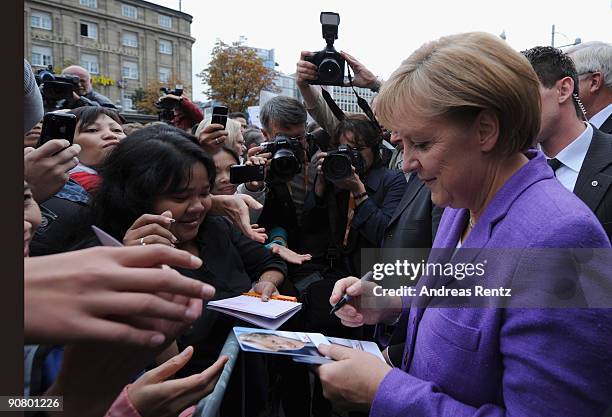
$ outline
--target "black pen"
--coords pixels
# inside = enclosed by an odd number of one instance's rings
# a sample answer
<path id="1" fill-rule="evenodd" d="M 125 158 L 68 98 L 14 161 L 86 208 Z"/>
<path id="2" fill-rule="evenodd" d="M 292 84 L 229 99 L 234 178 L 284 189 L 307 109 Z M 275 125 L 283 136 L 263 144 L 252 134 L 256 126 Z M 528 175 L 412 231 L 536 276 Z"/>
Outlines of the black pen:
<path id="1" fill-rule="evenodd" d="M 352 296 L 345 294 L 338 303 L 335 304 L 332 308 L 330 312 L 330 315 L 332 315 L 347 303 L 352 300 Z M 373 276 L 373 272 L 372 271 L 368 271 L 367 273 L 362 276 L 360 280 L 362 283 L 365 282 L 369 281 L 372 277 Z"/>

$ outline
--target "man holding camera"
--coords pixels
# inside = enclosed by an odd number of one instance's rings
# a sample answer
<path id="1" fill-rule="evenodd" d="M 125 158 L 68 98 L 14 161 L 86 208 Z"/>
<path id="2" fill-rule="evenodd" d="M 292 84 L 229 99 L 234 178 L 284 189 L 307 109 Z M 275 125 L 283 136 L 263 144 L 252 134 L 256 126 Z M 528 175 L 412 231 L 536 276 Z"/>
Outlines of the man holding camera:
<path id="1" fill-rule="evenodd" d="M 160 120 L 165 122 L 190 133 L 193 126 L 199 123 L 203 120 L 203 114 L 200 108 L 190 100 L 184 93 L 182 86 L 178 85 L 174 90 L 169 90 L 165 88 L 160 89 L 164 93 L 157 102 L 156 106 L 160 111 Z"/>
<path id="2" fill-rule="evenodd" d="M 94 91 L 91 82 L 91 74 L 84 68 L 77 65 L 71 65 L 62 71 L 63 76 L 67 75 L 77 77 L 79 78 L 78 88 L 73 94 L 73 100 L 67 100 L 71 108 L 73 108 L 90 105 L 116 108 L 110 99 L 99 93 Z"/>

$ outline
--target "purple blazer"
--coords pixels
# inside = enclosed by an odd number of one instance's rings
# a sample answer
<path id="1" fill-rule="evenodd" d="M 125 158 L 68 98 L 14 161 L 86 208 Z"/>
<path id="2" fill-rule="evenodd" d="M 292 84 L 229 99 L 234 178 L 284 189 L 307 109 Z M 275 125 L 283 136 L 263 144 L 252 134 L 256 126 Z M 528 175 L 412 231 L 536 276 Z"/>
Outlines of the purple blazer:
<path id="1" fill-rule="evenodd" d="M 402 367 L 391 370 L 381 382 L 371 407 L 371 416 L 382 417 L 544 416 L 590 417 L 601 416 L 612 403 L 612 311 L 604 309 L 405 308 L 408 319 L 404 356 Z M 601 225 L 587 206 L 557 181 L 541 153 L 531 151 L 526 154 L 531 160 L 507 181 L 488 206 L 462 246 L 473 248 L 609 248 L 610 244 Z M 454 248 L 467 222 L 467 210 L 446 208 L 433 247 L 438 248 Z"/>

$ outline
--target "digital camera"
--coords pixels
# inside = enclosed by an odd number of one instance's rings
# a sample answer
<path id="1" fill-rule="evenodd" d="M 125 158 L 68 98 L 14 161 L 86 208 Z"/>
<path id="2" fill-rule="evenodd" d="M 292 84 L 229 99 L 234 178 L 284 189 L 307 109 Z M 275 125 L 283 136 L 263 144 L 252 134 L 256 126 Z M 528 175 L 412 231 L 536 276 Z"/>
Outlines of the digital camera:
<path id="1" fill-rule="evenodd" d="M 339 14 L 331 12 L 321 12 L 320 19 L 322 26 L 323 37 L 326 41 L 326 47 L 322 50 L 317 52 L 312 56 L 303 58 L 317 66 L 318 74 L 317 79 L 307 81 L 311 84 L 316 85 L 327 85 L 344 86 L 345 59 L 338 53 L 334 47 L 334 40 L 338 38 L 338 27 L 340 20 Z"/>
<path id="2" fill-rule="evenodd" d="M 163 98 L 156 101 L 155 105 L 158 109 L 173 110 L 178 107 L 183 98 L 177 100 L 170 98 Z M 166 95 L 171 94 L 180 97 L 183 93 L 183 89 L 182 85 L 176 85 L 175 89 L 171 90 L 165 87 L 160 88 L 160 92 Z"/>
<path id="3" fill-rule="evenodd" d="M 265 142 L 259 145 L 263 147 L 262 153 L 272 153 L 272 158 L 270 166 L 270 173 L 273 177 L 282 181 L 289 181 L 301 170 L 304 150 L 299 140 L 290 138 L 282 135 L 278 135 L 271 142 Z"/>
<path id="4" fill-rule="evenodd" d="M 61 76 L 53 73 L 53 68 L 50 64 L 47 68 L 41 69 L 35 74 L 36 81 L 40 88 L 41 93 L 44 99 L 50 101 L 54 101 L 66 99 L 71 100 L 74 92 L 78 90 L 80 80 L 78 76 L 66 75 Z"/>
<path id="5" fill-rule="evenodd" d="M 321 167 L 326 179 L 331 180 L 339 180 L 347 178 L 352 175 L 352 167 L 354 167 L 357 174 L 361 176 L 365 171 L 365 165 L 362 157 L 359 151 L 353 149 L 347 145 L 340 145 L 336 151 L 330 151 L 324 159 Z"/>

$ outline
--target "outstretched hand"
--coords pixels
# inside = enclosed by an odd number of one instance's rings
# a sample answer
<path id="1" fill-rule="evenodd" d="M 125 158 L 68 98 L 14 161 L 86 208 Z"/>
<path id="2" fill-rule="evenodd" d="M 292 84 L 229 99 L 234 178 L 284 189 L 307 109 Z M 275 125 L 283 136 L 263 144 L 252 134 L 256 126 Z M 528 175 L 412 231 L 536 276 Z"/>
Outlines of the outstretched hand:
<path id="1" fill-rule="evenodd" d="M 193 354 L 193 347 L 189 346 L 185 350 L 164 363 L 141 376 L 134 384 L 128 386 L 127 393 L 128 397 L 142 417 L 175 417 L 184 409 L 195 404 L 213 390 L 227 360 L 227 356 L 222 356 L 212 365 L 199 374 L 195 374 L 185 378 L 177 379 L 169 379 L 175 374 L 190 360 Z"/>

